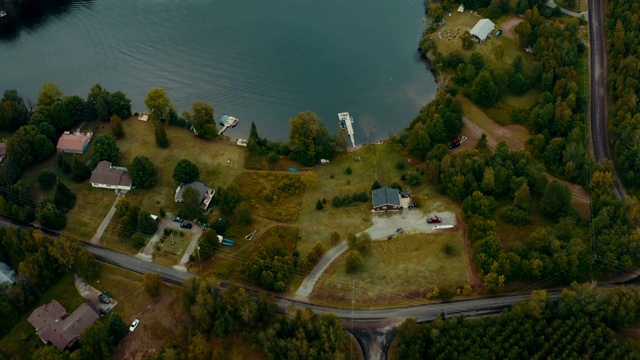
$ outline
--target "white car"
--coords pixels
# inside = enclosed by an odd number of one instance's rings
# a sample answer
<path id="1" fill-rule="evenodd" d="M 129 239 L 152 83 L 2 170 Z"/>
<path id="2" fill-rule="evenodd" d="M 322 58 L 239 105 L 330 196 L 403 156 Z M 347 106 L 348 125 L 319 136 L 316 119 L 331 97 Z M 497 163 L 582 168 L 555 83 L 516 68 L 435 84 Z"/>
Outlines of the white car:
<path id="1" fill-rule="evenodd" d="M 129 329 L 132 333 L 135 330 L 139 323 L 139 320 L 137 319 L 135 319 L 132 323 Z"/>

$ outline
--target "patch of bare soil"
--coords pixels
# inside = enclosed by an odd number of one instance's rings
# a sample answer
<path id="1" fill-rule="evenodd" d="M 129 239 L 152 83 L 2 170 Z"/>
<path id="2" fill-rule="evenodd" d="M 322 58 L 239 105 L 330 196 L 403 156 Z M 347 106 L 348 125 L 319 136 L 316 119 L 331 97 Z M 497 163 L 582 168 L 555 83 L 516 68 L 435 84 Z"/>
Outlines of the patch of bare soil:
<path id="1" fill-rule="evenodd" d="M 517 35 L 516 35 L 514 30 L 517 25 L 523 21 L 523 18 L 517 17 L 511 17 L 506 20 L 500 25 L 504 36 L 515 39 Z"/>
<path id="2" fill-rule="evenodd" d="M 463 132 L 469 139 L 459 147 L 464 149 L 465 143 L 471 143 L 467 146 L 471 147 L 477 143 L 483 133 L 487 133 L 487 140 L 489 148 L 495 148 L 499 141 L 505 141 L 511 150 L 517 151 L 520 150 L 524 150 L 525 146 L 524 142 L 516 137 L 514 130 L 522 128 L 524 127 L 521 125 L 513 124 L 505 126 L 504 127 L 497 124 L 486 124 L 491 128 L 486 131 L 467 118 L 463 116 L 463 122 L 465 126 Z"/>
<path id="3" fill-rule="evenodd" d="M 169 340 L 175 337 L 175 333 L 184 320 L 180 310 L 179 302 L 173 290 L 165 287 L 157 299 L 149 301 L 147 306 L 135 317 L 141 321 L 134 332 L 129 332 L 120 343 L 115 352 L 113 358 L 118 359 L 142 360 L 146 356 L 152 354 L 156 354 L 163 345 Z"/>
<path id="4" fill-rule="evenodd" d="M 475 263 L 472 258 L 472 246 L 468 237 L 467 232 L 467 228 L 466 224 L 462 218 L 456 215 L 457 221 L 460 225 L 463 230 L 464 236 L 464 240 L 465 248 L 469 266 L 469 276 L 470 282 L 475 292 L 480 292 L 483 287 L 483 283 L 478 274 L 477 269 Z"/>

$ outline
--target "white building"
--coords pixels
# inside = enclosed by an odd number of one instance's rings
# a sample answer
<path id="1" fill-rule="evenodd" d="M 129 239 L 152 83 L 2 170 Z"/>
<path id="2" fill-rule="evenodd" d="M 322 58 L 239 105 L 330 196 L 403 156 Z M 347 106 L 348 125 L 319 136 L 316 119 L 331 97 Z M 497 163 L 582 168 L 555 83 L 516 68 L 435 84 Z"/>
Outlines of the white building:
<path id="1" fill-rule="evenodd" d="M 469 31 L 472 37 L 476 42 L 482 43 L 495 28 L 495 24 L 491 20 L 487 19 L 482 19 Z"/>

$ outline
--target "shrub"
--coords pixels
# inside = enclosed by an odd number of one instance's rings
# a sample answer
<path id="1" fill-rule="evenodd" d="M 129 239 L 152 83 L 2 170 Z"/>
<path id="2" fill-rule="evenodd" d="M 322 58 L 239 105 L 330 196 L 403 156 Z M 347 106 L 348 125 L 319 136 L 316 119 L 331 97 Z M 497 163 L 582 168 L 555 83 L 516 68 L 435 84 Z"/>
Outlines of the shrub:
<path id="1" fill-rule="evenodd" d="M 398 161 L 396 164 L 396 169 L 400 170 L 404 170 L 406 166 L 404 162 L 402 161 Z"/>
<path id="2" fill-rule="evenodd" d="M 141 249 L 146 243 L 146 238 L 143 236 L 139 234 L 136 234 L 131 237 L 131 245 L 132 245 L 134 249 Z"/>
<path id="3" fill-rule="evenodd" d="M 168 228 L 164 228 L 163 232 L 164 236 L 170 236 L 172 234 L 172 230 Z"/>
<path id="4" fill-rule="evenodd" d="M 52 171 L 48 169 L 44 169 L 39 172 L 38 177 L 38 182 L 43 189 L 51 189 L 56 183 L 57 178 L 56 174 Z"/>
<path id="5" fill-rule="evenodd" d="M 346 168 L 345 173 L 348 175 L 352 174 L 352 170 L 350 166 Z"/>
<path id="6" fill-rule="evenodd" d="M 507 223 L 520 226 L 530 224 L 531 220 L 528 212 L 521 209 L 513 205 L 509 205 L 500 210 L 500 215 Z"/>
<path id="7" fill-rule="evenodd" d="M 335 230 L 331 233 L 330 237 L 330 241 L 332 245 L 335 245 L 339 243 L 340 239 L 340 234 L 336 231 Z"/>
<path id="8" fill-rule="evenodd" d="M 364 260 L 360 252 L 356 250 L 350 250 L 347 255 L 345 265 L 345 269 L 347 273 L 351 273 L 361 270 L 364 265 Z"/>
<path id="9" fill-rule="evenodd" d="M 378 180 L 376 179 L 373 183 L 371 189 L 372 190 L 374 190 L 378 189 L 382 187 Z"/>
<path id="10" fill-rule="evenodd" d="M 316 204 L 316 210 L 323 210 L 324 206 L 321 200 L 318 200 Z"/>
<path id="11" fill-rule="evenodd" d="M 442 247 L 442 251 L 447 255 L 449 256 L 453 256 L 457 254 L 457 250 L 455 246 L 453 244 L 449 243 L 445 243 Z"/>
<path id="12" fill-rule="evenodd" d="M 160 208 L 159 212 L 160 216 L 164 218 L 165 216 L 166 218 L 166 211 L 162 208 Z"/>

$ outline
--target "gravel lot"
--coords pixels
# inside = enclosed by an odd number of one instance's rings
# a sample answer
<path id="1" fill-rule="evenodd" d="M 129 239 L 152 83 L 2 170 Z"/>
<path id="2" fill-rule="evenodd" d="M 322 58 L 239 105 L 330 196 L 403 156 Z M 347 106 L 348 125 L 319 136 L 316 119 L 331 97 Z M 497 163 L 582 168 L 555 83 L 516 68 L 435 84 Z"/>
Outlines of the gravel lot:
<path id="1" fill-rule="evenodd" d="M 434 225 L 456 225 L 456 220 L 454 212 L 440 212 L 424 213 L 418 209 L 396 213 L 390 213 L 374 215 L 372 218 L 373 225 L 364 232 L 368 232 L 373 240 L 387 240 L 387 237 L 394 234 L 398 228 L 402 228 L 404 232 L 409 234 L 422 233 L 430 233 L 439 230 L 434 230 Z M 428 224 L 426 219 L 434 214 L 442 218 L 441 224 Z"/>

